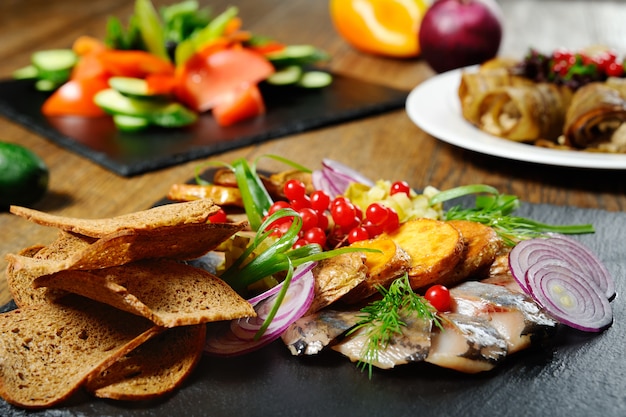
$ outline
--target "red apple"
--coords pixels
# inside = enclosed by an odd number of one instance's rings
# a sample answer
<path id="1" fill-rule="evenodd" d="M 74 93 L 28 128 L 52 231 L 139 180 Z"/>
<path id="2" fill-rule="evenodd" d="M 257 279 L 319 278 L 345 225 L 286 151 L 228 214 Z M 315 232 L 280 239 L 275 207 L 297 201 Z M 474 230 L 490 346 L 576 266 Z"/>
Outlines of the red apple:
<path id="1" fill-rule="evenodd" d="M 419 35 L 422 56 L 434 70 L 440 73 L 457 68 L 481 63 L 496 56 L 502 39 L 503 25 L 502 11 L 497 3 L 493 0 L 437 0 L 426 13 L 421 24 Z"/>

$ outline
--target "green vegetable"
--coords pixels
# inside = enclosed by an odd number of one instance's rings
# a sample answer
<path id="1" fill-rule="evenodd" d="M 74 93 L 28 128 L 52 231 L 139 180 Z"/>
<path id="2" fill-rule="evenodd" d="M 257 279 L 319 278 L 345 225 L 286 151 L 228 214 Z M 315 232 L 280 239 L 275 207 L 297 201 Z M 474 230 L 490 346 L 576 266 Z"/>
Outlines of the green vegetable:
<path id="1" fill-rule="evenodd" d="M 508 245 L 513 246 L 519 240 L 540 236 L 550 232 L 568 234 L 594 233 L 593 225 L 589 224 L 571 225 L 550 225 L 510 214 L 520 206 L 520 202 L 517 196 L 500 194 L 496 189 L 487 185 L 477 184 L 463 186 L 440 192 L 430 199 L 430 205 L 441 203 L 466 195 L 477 194 L 474 208 L 463 208 L 459 206 L 454 206 L 447 210 L 444 215 L 446 220 L 460 219 L 473 221 L 491 226 Z"/>
<path id="2" fill-rule="evenodd" d="M 176 101 L 162 100 L 135 99 L 124 95 L 111 88 L 98 92 L 94 97 L 95 103 L 108 113 L 114 115 L 131 116 L 137 118 L 145 118 L 150 124 L 165 127 L 180 127 L 189 125 L 193 123 L 197 120 L 197 114 Z"/>
<path id="3" fill-rule="evenodd" d="M 401 318 L 413 315 L 418 318 L 432 321 L 437 326 L 441 328 L 441 324 L 434 308 L 421 296 L 413 292 L 406 272 L 403 277 L 397 279 L 386 289 L 381 286 L 377 287 L 383 298 L 375 301 L 360 309 L 364 316 L 347 334 L 348 336 L 360 329 L 366 328 L 368 339 L 361 356 L 360 366 L 363 368 L 368 367 L 370 379 L 372 374 L 372 363 L 377 361 L 379 351 L 387 347 L 394 335 L 401 334 L 406 324 Z"/>
<path id="4" fill-rule="evenodd" d="M 47 192 L 49 177 L 49 171 L 46 165 L 41 158 L 30 150 L 18 144 L 4 142 L 0 142 L 0 207 L 4 209 L 11 205 L 27 205 L 37 201 Z"/>
<path id="5" fill-rule="evenodd" d="M 175 61 L 177 65 L 180 65 L 187 61 L 194 53 L 210 42 L 218 38 L 223 34 L 228 22 L 238 14 L 238 9 L 235 7 L 230 7 L 222 13 L 211 20 L 204 28 L 193 33 L 194 34 L 178 44 L 175 54 Z"/>
<path id="6" fill-rule="evenodd" d="M 135 15 L 137 20 L 137 24 L 143 41 L 148 51 L 153 54 L 164 59 L 169 60 L 169 56 L 165 46 L 165 37 L 163 25 L 159 15 L 150 0 L 136 0 L 135 5 Z"/>

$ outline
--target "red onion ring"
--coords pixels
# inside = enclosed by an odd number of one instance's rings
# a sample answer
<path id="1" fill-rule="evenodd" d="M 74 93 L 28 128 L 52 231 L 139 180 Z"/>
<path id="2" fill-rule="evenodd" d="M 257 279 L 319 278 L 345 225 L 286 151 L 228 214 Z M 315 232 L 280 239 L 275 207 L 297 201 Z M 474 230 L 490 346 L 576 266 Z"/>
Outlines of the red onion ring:
<path id="1" fill-rule="evenodd" d="M 509 252 L 509 264 L 512 275 L 524 291 L 533 297 L 538 304 L 549 314 L 562 323 L 580 330 L 592 332 L 599 332 L 610 326 L 613 321 L 613 315 L 609 300 L 615 296 L 615 288 L 614 283 L 607 269 L 590 250 L 575 240 L 558 235 L 545 238 L 538 238 L 522 241 Z"/>
<path id="2" fill-rule="evenodd" d="M 552 316 L 560 322 L 578 330 L 589 332 L 599 332 L 609 327 L 613 321 L 612 310 L 608 300 L 600 289 L 583 275 L 570 268 L 566 263 L 547 259 L 531 265 L 526 274 L 528 287 L 534 299 Z"/>
<path id="3" fill-rule="evenodd" d="M 294 271 L 294 275 L 276 315 L 263 335 L 255 341 L 255 336 L 270 312 L 278 295 L 278 290 L 271 289 L 257 297 L 254 305 L 257 317 L 244 318 L 231 321 L 229 326 L 218 333 L 208 332 L 204 349 L 206 353 L 218 356 L 232 356 L 244 354 L 258 349 L 278 339 L 283 332 L 306 312 L 312 304 L 315 290 L 315 280 L 312 270 L 315 264 L 313 261 L 300 266 Z"/>
<path id="4" fill-rule="evenodd" d="M 332 197 L 343 194 L 351 183 L 361 183 L 372 187 L 375 183 L 360 173 L 352 169 L 345 165 L 333 160 L 326 158 L 322 160 L 322 170 L 312 172 L 312 179 L 314 188 L 325 192 Z"/>

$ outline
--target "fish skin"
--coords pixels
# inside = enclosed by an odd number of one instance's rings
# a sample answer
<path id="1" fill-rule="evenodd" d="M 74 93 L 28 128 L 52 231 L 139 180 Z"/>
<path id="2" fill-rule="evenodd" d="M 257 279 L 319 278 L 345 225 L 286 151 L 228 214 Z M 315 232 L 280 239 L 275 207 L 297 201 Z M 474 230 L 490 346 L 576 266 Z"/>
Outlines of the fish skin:
<path id="1" fill-rule="evenodd" d="M 426 362 L 442 367 L 466 373 L 477 373 L 491 370 L 508 355 L 508 347 L 505 338 L 484 318 L 468 316 L 456 313 L 443 313 L 441 322 L 443 329 L 435 328 L 431 338 L 431 348 L 429 354 L 425 359 Z"/>
<path id="2" fill-rule="evenodd" d="M 537 340 L 541 340 L 553 335 L 556 330 L 557 322 L 549 316 L 526 294 L 512 290 L 505 286 L 475 281 L 468 281 L 450 289 L 452 301 L 452 312 L 469 316 L 486 318 L 507 340 L 509 354 L 528 348 Z"/>
<path id="3" fill-rule="evenodd" d="M 351 311 L 345 311 L 325 309 L 318 312 L 302 317 L 289 326 L 281 336 L 282 340 L 294 356 L 315 355 L 342 335 L 357 324 L 361 318 L 363 313 L 357 310 Z"/>
<path id="4" fill-rule="evenodd" d="M 423 361 L 428 355 L 431 346 L 432 320 L 417 317 L 412 316 L 401 318 L 406 324 L 400 334 L 394 334 L 386 347 L 378 350 L 374 360 L 365 356 L 369 333 L 369 329 L 365 327 L 360 328 L 335 345 L 331 346 L 332 349 L 346 356 L 353 362 L 367 363 L 381 369 L 388 369 L 393 368 L 397 365 Z"/>

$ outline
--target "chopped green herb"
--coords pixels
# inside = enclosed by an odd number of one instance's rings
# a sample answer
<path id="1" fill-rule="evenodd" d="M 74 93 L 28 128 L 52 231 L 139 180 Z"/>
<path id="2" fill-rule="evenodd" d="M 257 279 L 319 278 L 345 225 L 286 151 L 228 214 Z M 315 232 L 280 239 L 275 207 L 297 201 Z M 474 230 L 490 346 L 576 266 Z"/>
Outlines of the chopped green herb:
<path id="1" fill-rule="evenodd" d="M 511 215 L 520 205 L 520 201 L 517 196 L 501 194 L 493 187 L 480 184 L 476 184 L 453 188 L 439 193 L 430 199 L 431 205 L 451 200 L 466 195 L 477 194 L 474 208 L 464 208 L 460 206 L 454 206 L 445 211 L 444 216 L 446 220 L 460 219 L 481 223 L 492 227 L 504 241 L 508 245 L 513 246 L 517 241 L 551 233 L 573 234 L 594 233 L 593 225 L 589 224 L 571 225 L 551 225 L 518 216 Z"/>
<path id="2" fill-rule="evenodd" d="M 349 331 L 349 335 L 360 329 L 366 328 L 368 339 L 361 356 L 363 359 L 358 363 L 363 369 L 367 366 L 371 379 L 372 371 L 372 363 L 377 361 L 379 350 L 385 349 L 395 335 L 401 334 L 406 324 L 402 319 L 402 315 L 415 315 L 415 317 L 430 320 L 437 326 L 441 328 L 441 324 L 434 308 L 424 298 L 413 291 L 406 272 L 403 277 L 397 279 L 386 289 L 382 286 L 378 288 L 384 298 L 372 302 L 360 310 L 364 314 L 363 319 L 358 322 L 356 326 Z"/>

